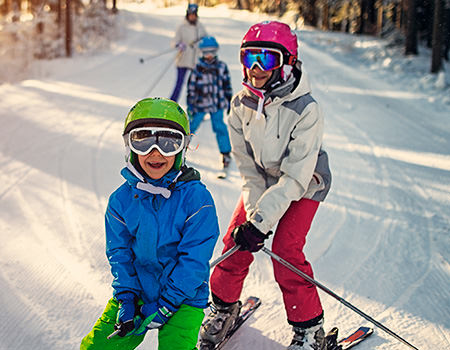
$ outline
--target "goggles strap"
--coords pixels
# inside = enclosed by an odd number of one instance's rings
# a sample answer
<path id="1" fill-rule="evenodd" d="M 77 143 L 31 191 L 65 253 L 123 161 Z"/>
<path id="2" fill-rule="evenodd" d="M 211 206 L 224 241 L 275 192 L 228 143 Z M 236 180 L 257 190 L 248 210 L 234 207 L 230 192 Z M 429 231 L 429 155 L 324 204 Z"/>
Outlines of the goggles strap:
<path id="1" fill-rule="evenodd" d="M 296 62 L 297 60 L 295 56 L 291 55 L 289 55 L 287 61 L 287 63 L 285 64 L 293 66 Z"/>
<path id="2" fill-rule="evenodd" d="M 151 184 L 147 182 L 138 182 L 136 186 L 139 189 L 143 190 L 152 194 L 161 194 L 164 198 L 168 199 L 171 195 L 171 191 L 169 189 L 162 187 L 158 187 Z"/>

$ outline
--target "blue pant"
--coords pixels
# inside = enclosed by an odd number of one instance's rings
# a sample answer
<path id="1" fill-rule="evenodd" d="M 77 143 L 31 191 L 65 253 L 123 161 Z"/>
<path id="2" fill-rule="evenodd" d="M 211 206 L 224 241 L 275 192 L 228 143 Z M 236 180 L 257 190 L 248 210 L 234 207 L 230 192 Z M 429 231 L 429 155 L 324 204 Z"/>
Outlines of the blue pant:
<path id="1" fill-rule="evenodd" d="M 181 92 L 185 78 L 186 74 L 189 69 L 185 67 L 177 67 L 177 78 L 175 87 L 170 98 L 172 100 L 178 102 L 179 96 Z"/>
<path id="2" fill-rule="evenodd" d="M 223 120 L 223 109 L 220 109 L 214 113 L 210 113 L 212 128 L 216 135 L 216 139 L 218 144 L 219 150 L 222 153 L 231 153 L 231 146 L 227 127 Z M 191 117 L 190 129 L 193 134 L 196 131 L 200 125 L 206 113 L 204 112 L 196 112 Z"/>

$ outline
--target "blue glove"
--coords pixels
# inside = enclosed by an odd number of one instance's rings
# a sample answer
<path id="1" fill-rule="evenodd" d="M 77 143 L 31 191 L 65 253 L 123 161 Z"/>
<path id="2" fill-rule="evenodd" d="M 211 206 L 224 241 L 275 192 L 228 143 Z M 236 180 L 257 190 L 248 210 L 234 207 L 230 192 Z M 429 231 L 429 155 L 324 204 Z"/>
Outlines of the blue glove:
<path id="1" fill-rule="evenodd" d="M 134 293 L 130 292 L 123 292 L 116 295 L 116 299 L 118 299 L 119 303 L 119 309 L 117 315 L 116 323 L 114 327 L 115 330 L 121 330 L 117 335 L 123 337 L 127 335 L 131 335 L 133 330 L 137 327 L 134 321 L 137 309 L 137 297 Z"/>
<path id="2" fill-rule="evenodd" d="M 250 221 L 246 221 L 246 222 L 239 226 L 234 229 L 231 235 L 236 244 L 241 246 L 239 250 L 246 250 L 250 252 L 256 252 L 260 250 L 264 246 L 264 242 L 272 232 L 270 230 L 267 235 L 258 230 Z"/>
<path id="3" fill-rule="evenodd" d="M 151 329 L 160 328 L 163 326 L 178 309 L 178 308 L 173 305 L 169 302 L 163 298 L 159 298 L 158 302 L 154 302 L 147 304 L 142 305 L 140 311 L 143 316 L 143 320 L 142 322 L 134 334 L 139 335 L 145 334 L 147 330 Z"/>

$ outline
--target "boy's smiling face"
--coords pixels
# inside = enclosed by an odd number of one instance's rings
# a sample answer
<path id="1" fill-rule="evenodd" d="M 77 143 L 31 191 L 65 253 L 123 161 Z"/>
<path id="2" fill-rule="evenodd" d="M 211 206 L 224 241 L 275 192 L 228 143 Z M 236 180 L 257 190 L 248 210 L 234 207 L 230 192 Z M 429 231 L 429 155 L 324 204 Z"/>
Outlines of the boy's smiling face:
<path id="1" fill-rule="evenodd" d="M 165 174 L 171 170 L 174 164 L 176 155 L 170 156 L 165 156 L 160 153 L 157 149 L 153 149 L 149 154 L 145 155 L 138 155 L 138 160 L 140 165 L 147 175 L 152 179 L 158 179 L 162 178 Z"/>

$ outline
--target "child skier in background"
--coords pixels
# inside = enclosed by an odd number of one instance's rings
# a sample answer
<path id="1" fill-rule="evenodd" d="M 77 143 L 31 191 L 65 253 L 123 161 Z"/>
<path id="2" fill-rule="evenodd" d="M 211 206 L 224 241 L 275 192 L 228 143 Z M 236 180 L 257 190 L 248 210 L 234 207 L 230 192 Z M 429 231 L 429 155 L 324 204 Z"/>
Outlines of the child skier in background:
<path id="1" fill-rule="evenodd" d="M 272 229 L 276 226 L 272 247 L 274 252 L 313 278 L 313 271 L 303 252 L 306 238 L 320 201 L 324 200 L 329 190 L 331 179 L 326 152 L 322 150 L 323 116 L 316 101 L 312 97 L 308 79 L 298 59 L 298 48 L 297 37 L 285 23 L 267 21 L 252 26 L 244 36 L 241 46 L 240 57 L 244 75 L 244 89 L 233 98 L 228 122 L 233 154 L 243 181 L 242 193 L 234 212 L 224 240 L 224 252 L 239 244 L 241 249 L 216 266 L 211 277 L 211 288 L 213 303 L 212 311 L 201 331 L 202 341 L 218 343 L 232 326 L 240 310 L 239 298 L 255 252 L 262 248 Z M 293 326 L 294 336 L 287 350 L 318 350 L 324 348 L 323 311 L 316 287 L 274 260 L 273 265 L 275 278 L 282 292 L 288 323 Z"/>
<path id="2" fill-rule="evenodd" d="M 215 206 L 210 193 L 202 183 L 198 171 L 185 166 L 185 156 L 190 134 L 188 116 L 176 102 L 167 99 L 149 98 L 140 101 L 131 109 L 127 116 L 123 133 L 128 157 L 126 166 L 121 173 L 126 180 L 110 197 L 105 217 L 106 233 L 106 252 L 114 279 L 112 283 L 113 297 L 109 300 L 103 313 L 90 332 L 82 341 L 80 350 L 134 349 L 143 341 L 145 333 L 150 329 L 158 329 L 159 350 L 191 350 L 195 348 L 209 295 L 209 263 L 219 232 Z M 107 339 L 115 330 L 117 335 Z"/>
<path id="3" fill-rule="evenodd" d="M 217 53 L 219 46 L 215 38 L 211 36 L 202 38 L 199 43 L 199 47 L 202 55 L 197 64 L 190 74 L 187 87 L 187 105 L 191 120 L 191 132 L 195 133 L 202 121 L 206 113 L 210 113 L 211 122 L 214 133 L 215 132 L 219 150 L 222 155 L 222 162 L 225 169 L 229 166 L 231 160 L 230 156 L 231 146 L 227 127 L 223 119 L 224 110 L 229 110 L 230 102 L 232 95 L 232 89 L 230 76 L 227 64 L 217 58 Z"/>

